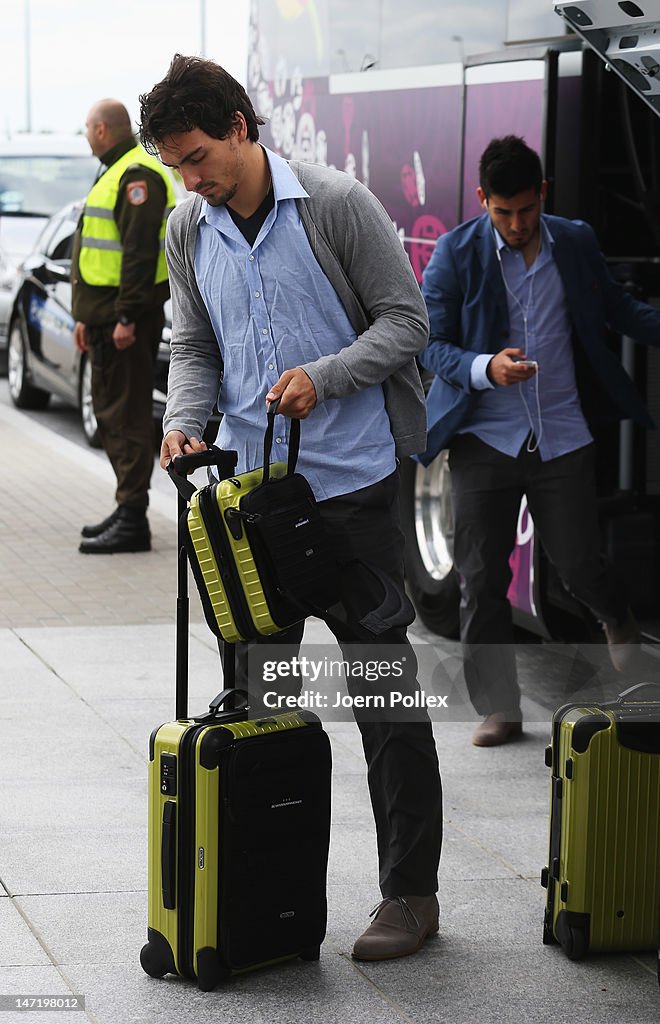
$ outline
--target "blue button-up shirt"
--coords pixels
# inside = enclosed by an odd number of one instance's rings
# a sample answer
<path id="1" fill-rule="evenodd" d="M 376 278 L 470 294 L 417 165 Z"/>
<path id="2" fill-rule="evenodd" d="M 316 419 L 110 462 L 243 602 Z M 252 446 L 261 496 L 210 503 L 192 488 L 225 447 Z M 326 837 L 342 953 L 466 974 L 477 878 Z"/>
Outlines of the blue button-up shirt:
<path id="1" fill-rule="evenodd" d="M 493 232 L 501 261 L 500 266 L 506 288 L 510 327 L 511 347 L 521 347 L 527 359 L 538 362 L 538 372 L 527 382 L 506 386 L 493 386 L 485 373 L 492 354 L 478 355 L 471 366 L 471 385 L 480 392 L 468 420 L 462 424 L 460 432 L 471 432 L 504 454 L 516 456 L 532 429 L 537 440 L 540 457 L 545 461 L 576 450 L 593 440 L 581 409 L 576 383 L 571 337 L 571 325 L 563 287 L 552 253 L 553 239 L 545 224 L 541 220 L 542 246 L 535 260 L 528 269 L 522 252 L 508 248 L 498 232 Z"/>
<path id="2" fill-rule="evenodd" d="M 266 149 L 272 177 L 275 202 L 251 248 L 224 206 L 213 207 L 204 201 L 200 214 L 195 256 L 195 274 L 223 357 L 224 373 L 218 404 L 223 416 L 217 441 L 221 447 L 239 450 L 238 473 L 253 469 L 263 463 L 263 439 L 266 422 L 265 396 L 284 371 L 339 351 L 353 342 L 357 336 L 337 295 L 314 256 L 296 207 L 296 198 L 308 196 L 286 161 Z M 300 472 L 307 478 L 318 500 L 345 494 L 377 482 L 393 472 L 396 464 L 394 446 L 381 386 L 374 386 L 346 397 L 321 402 L 301 424 Z M 277 416 L 272 461 L 286 461 L 288 453 L 289 419 Z"/>

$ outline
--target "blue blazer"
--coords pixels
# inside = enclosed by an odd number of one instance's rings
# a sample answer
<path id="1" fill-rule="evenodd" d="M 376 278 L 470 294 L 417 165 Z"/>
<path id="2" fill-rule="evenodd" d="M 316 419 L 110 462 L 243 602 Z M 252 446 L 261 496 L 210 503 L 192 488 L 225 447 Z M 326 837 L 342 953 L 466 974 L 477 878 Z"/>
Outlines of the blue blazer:
<path id="1" fill-rule="evenodd" d="M 478 353 L 496 353 L 506 347 L 518 346 L 520 340 L 511 338 L 506 294 L 499 267 L 489 216 L 485 214 L 439 237 L 423 276 L 422 290 L 430 316 L 430 342 L 419 357 L 421 364 L 435 375 L 427 397 L 428 438 L 426 451 L 417 458 L 426 466 L 448 444 L 469 412 L 478 394 L 470 386 L 470 367 Z M 592 228 L 584 222 L 543 215 L 554 241 L 553 254 L 563 285 L 573 327 L 576 366 L 583 408 L 591 392 L 613 408 L 615 416 L 632 419 L 646 427 L 654 426 L 643 400 L 607 342 L 607 327 L 647 345 L 660 346 L 660 311 L 634 299 L 610 275 Z"/>

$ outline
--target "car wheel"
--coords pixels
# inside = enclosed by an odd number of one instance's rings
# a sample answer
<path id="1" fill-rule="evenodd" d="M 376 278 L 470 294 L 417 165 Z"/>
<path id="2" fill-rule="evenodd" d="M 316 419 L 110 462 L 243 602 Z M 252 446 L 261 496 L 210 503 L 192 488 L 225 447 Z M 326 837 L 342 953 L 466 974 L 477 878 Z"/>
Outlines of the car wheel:
<path id="1" fill-rule="evenodd" d="M 90 447 L 100 448 L 101 444 L 96 417 L 93 408 L 91 378 L 91 361 L 87 358 L 83 358 L 81 363 L 80 386 L 80 405 L 83 430 Z"/>
<path id="2" fill-rule="evenodd" d="M 454 568 L 452 555 L 454 526 L 447 453 L 443 451 L 427 469 L 410 459 L 402 459 L 400 504 L 402 526 L 406 540 L 405 555 L 406 584 L 420 620 L 432 631 L 448 638 L 458 638 L 460 592 L 457 574 Z"/>
<path id="3" fill-rule="evenodd" d="M 24 328 L 19 318 L 11 323 L 8 344 L 8 381 L 10 397 L 15 406 L 21 409 L 37 410 L 46 408 L 50 398 L 50 393 L 42 389 L 35 387 L 28 383 L 29 374 L 27 362 L 27 352 L 28 346 Z"/>

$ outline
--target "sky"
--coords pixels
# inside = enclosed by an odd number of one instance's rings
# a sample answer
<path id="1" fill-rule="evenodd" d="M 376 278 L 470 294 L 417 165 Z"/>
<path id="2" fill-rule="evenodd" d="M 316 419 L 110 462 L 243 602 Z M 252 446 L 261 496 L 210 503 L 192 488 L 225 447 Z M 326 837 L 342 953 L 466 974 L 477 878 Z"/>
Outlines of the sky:
<path id="1" fill-rule="evenodd" d="M 164 76 L 174 52 L 202 55 L 202 10 L 205 14 L 205 56 L 216 60 L 241 82 L 246 83 L 249 0 L 63 0 L 16 0 L 3 6 L 0 28 L 0 138 L 28 129 L 28 117 L 33 131 L 78 132 L 83 129 L 87 112 L 98 99 L 113 97 L 124 103 L 134 121 L 138 116 L 138 94 L 146 92 Z M 30 72 L 29 103 L 26 85 L 26 56 L 29 51 Z M 30 31 L 26 34 L 26 13 Z"/>

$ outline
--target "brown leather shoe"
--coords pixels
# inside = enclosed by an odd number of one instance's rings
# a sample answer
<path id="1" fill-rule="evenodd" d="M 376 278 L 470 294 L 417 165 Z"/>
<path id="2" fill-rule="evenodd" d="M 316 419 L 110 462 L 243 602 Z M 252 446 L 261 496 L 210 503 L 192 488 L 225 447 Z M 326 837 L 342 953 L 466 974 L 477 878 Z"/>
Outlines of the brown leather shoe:
<path id="1" fill-rule="evenodd" d="M 519 710 L 514 712 L 496 712 L 487 716 L 477 727 L 472 737 L 472 744 L 481 747 L 487 747 L 501 745 L 516 739 L 522 734 L 522 722 Z"/>
<path id="2" fill-rule="evenodd" d="M 410 955 L 418 951 L 428 937 L 436 933 L 439 928 L 439 908 L 436 895 L 429 896 L 385 897 L 369 915 L 375 919 L 366 930 L 356 941 L 353 948 L 352 955 L 356 960 L 375 961 L 392 959 Z"/>
<path id="3" fill-rule="evenodd" d="M 628 609 L 624 620 L 620 623 L 610 624 L 604 623 L 603 626 L 608 645 L 608 650 L 611 662 L 617 671 L 623 672 L 633 667 L 636 660 L 640 654 L 640 647 L 641 637 L 639 627 L 630 609 Z"/>

